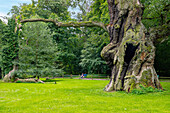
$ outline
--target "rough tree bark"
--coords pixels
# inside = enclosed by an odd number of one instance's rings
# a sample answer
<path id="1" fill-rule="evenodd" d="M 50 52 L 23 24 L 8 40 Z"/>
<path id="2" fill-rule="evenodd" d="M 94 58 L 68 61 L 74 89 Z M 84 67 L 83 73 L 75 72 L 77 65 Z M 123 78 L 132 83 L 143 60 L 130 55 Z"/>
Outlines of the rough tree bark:
<path id="1" fill-rule="evenodd" d="M 101 55 L 107 62 L 109 66 L 110 66 L 112 70 L 110 83 L 105 87 L 106 92 L 107 91 L 120 90 L 124 90 L 127 92 L 129 92 L 135 88 L 139 88 L 140 84 L 146 87 L 150 86 L 155 88 L 162 89 L 155 70 L 153 64 L 154 64 L 155 52 L 155 47 L 154 47 L 152 39 L 147 35 L 146 30 L 144 26 L 141 21 L 141 17 L 143 12 L 142 5 L 139 0 L 108 0 L 108 5 L 110 17 L 110 23 L 107 27 L 110 37 L 110 44 L 103 48 Z"/>
<path id="2" fill-rule="evenodd" d="M 102 49 L 101 55 L 106 61 L 109 66 L 110 66 L 112 71 L 111 75 L 111 79 L 109 83 L 105 88 L 105 91 L 114 91 L 123 90 L 127 92 L 129 92 L 135 88 L 137 88 L 138 90 L 140 84 L 146 87 L 150 86 L 154 88 L 162 89 L 161 85 L 157 77 L 157 75 L 153 65 L 154 64 L 155 52 L 155 48 L 152 41 L 151 37 L 148 36 L 145 28 L 141 21 L 141 17 L 143 12 L 142 5 L 139 0 L 106 0 L 108 1 L 108 5 L 110 17 L 110 24 L 108 25 L 107 26 L 101 23 L 93 22 L 80 22 L 60 23 L 53 20 L 47 19 L 29 19 L 20 21 L 23 23 L 28 22 L 38 22 L 36 21 L 50 22 L 54 23 L 56 26 L 67 27 L 75 27 L 88 26 L 90 27 L 97 26 L 107 30 L 110 36 L 110 42 L 107 46 Z"/>

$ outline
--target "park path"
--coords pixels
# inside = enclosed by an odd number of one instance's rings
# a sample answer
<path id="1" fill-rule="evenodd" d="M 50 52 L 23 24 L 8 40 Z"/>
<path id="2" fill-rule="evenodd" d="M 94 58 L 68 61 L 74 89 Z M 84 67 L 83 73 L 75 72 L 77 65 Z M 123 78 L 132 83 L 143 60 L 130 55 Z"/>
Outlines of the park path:
<path id="1" fill-rule="evenodd" d="M 109 79 L 105 79 L 93 78 L 73 78 L 76 79 L 89 80 L 111 80 Z M 170 82 L 170 79 L 164 80 L 161 79 L 160 82 Z"/>
<path id="2" fill-rule="evenodd" d="M 104 79 L 92 78 L 75 78 L 73 79 L 77 79 L 88 80 L 111 80 L 109 79 Z"/>

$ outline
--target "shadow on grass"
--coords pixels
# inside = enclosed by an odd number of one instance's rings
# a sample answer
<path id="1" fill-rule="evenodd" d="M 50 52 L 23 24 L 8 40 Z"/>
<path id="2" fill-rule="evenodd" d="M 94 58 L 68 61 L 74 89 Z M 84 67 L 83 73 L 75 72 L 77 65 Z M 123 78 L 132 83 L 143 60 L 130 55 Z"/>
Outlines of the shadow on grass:
<path id="1" fill-rule="evenodd" d="M 41 80 L 44 82 L 59 82 L 64 80 L 59 80 L 49 79 L 47 80 Z"/>

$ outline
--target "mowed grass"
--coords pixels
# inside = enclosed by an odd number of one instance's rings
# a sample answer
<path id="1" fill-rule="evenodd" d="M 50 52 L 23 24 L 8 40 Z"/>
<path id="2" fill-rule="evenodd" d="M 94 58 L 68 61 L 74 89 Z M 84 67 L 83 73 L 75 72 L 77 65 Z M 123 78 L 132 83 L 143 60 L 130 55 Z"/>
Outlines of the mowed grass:
<path id="1" fill-rule="evenodd" d="M 98 80 L 92 80 L 70 79 L 64 79 L 56 79 L 56 84 L 53 82 L 49 82 L 44 84 L 28 83 L 0 83 L 0 113 L 166 113 L 170 112 L 170 82 L 161 82 L 162 86 L 167 90 L 163 92 L 145 94 L 141 95 L 137 95 L 123 92 L 104 92 L 103 89 L 108 83 L 110 81 Z"/>

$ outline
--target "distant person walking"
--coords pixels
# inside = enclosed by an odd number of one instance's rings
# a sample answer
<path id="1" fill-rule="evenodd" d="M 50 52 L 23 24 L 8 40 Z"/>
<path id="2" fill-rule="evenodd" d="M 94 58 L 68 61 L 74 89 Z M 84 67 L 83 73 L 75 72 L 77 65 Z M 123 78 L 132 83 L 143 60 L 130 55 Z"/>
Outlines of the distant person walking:
<path id="1" fill-rule="evenodd" d="M 84 74 L 82 72 L 81 78 L 84 78 Z"/>

